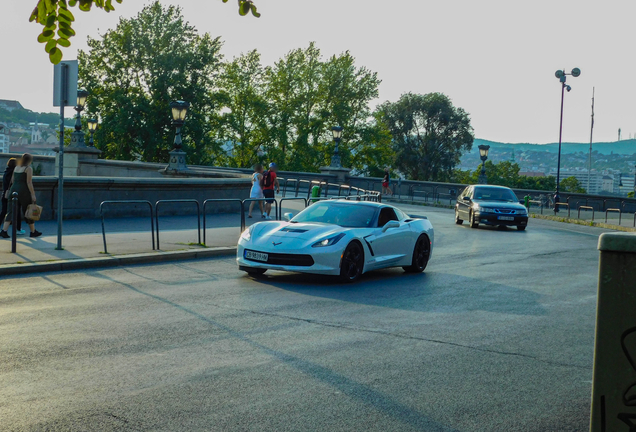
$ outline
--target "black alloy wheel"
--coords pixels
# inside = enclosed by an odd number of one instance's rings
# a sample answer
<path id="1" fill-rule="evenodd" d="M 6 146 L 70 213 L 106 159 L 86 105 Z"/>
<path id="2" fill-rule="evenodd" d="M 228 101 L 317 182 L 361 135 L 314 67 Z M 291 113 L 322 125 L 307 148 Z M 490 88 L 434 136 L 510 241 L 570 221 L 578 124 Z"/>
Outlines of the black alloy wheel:
<path id="1" fill-rule="evenodd" d="M 457 208 L 455 208 L 455 223 L 459 225 L 463 224 L 463 220 L 459 218 L 459 213 Z"/>
<path id="2" fill-rule="evenodd" d="M 424 271 L 427 265 L 429 259 L 430 253 L 430 241 L 428 237 L 423 234 L 418 239 L 416 243 L 414 248 L 412 261 L 412 265 L 408 267 L 404 267 L 404 271 L 411 273 L 420 273 Z"/>
<path id="3" fill-rule="evenodd" d="M 340 275 L 341 280 L 348 283 L 356 281 L 361 276 L 364 265 L 364 252 L 361 245 L 356 241 L 349 244 L 342 255 Z"/>
<path id="4" fill-rule="evenodd" d="M 526 228 L 526 226 L 524 226 L 518 225 L 517 228 L 517 230 L 522 231 L 524 231 Z"/>
<path id="5" fill-rule="evenodd" d="M 475 215 L 472 209 L 469 215 L 470 225 L 471 228 L 478 228 L 479 224 L 479 222 L 475 219 Z"/>

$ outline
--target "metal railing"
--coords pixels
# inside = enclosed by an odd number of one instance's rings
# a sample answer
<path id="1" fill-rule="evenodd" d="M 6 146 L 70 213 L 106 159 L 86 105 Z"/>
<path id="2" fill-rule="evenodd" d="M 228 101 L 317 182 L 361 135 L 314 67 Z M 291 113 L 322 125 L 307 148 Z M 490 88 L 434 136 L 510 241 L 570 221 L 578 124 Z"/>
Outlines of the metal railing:
<path id="1" fill-rule="evenodd" d="M 102 232 L 104 248 L 104 253 L 108 254 L 105 228 L 104 207 L 105 204 L 111 205 L 134 204 L 146 204 L 149 206 L 150 210 L 151 236 L 152 240 L 152 249 L 155 250 L 154 224 L 154 220 L 153 215 L 154 211 L 153 206 L 151 202 L 146 200 L 119 200 L 115 201 L 103 201 L 100 205 L 100 214 L 101 218 Z"/>
<path id="2" fill-rule="evenodd" d="M 277 217 L 278 215 L 277 220 L 282 220 L 283 212 L 283 202 L 286 201 L 302 201 L 302 204 L 303 202 L 305 208 L 308 207 L 309 200 L 302 197 L 293 197 L 291 198 L 282 198 L 279 200 L 280 212 L 278 212 Z"/>
<path id="3" fill-rule="evenodd" d="M 592 211 L 592 221 L 594 221 L 594 214 L 595 210 L 593 206 L 579 206 L 578 209 L 578 214 L 577 219 L 580 219 L 580 215 L 581 209 L 590 210 Z"/>
<path id="4" fill-rule="evenodd" d="M 244 207 L 243 200 L 237 198 L 235 199 L 208 199 L 203 201 L 202 211 L 203 221 L 203 245 L 207 247 L 207 235 L 206 237 L 207 227 L 206 208 L 208 204 L 213 203 L 237 203 L 239 204 L 241 219 L 240 233 L 244 232 L 245 226 Z"/>
<path id="5" fill-rule="evenodd" d="M 607 208 L 605 212 L 605 223 L 607 223 L 608 217 L 608 213 L 611 212 L 618 212 L 619 216 L 619 222 L 618 224 L 620 227 L 622 218 L 622 213 L 621 209 L 615 208 Z"/>
<path id="6" fill-rule="evenodd" d="M 558 207 L 562 206 L 566 206 L 568 210 L 568 218 L 570 218 L 570 204 L 567 202 L 555 202 L 555 208 L 554 206 L 555 216 L 558 211 L 559 211 Z"/>
<path id="7" fill-rule="evenodd" d="M 272 198 L 249 198 L 242 201 L 243 205 L 242 214 L 242 223 L 243 231 L 245 228 L 245 219 L 244 215 L 245 211 L 245 203 L 256 202 L 262 202 L 266 205 L 268 200 L 272 200 Z M 272 204 L 274 208 L 275 213 L 274 220 L 279 220 L 279 207 L 278 200 L 274 197 Z M 286 199 L 291 199 L 290 197 Z"/>
<path id="8" fill-rule="evenodd" d="M 201 207 L 199 201 L 194 199 L 176 199 L 172 200 L 160 200 L 155 203 L 155 213 L 156 239 L 157 249 L 160 249 L 160 238 L 159 215 L 159 205 L 163 203 L 192 203 L 196 204 L 197 209 L 198 239 L 198 244 L 201 244 Z"/>

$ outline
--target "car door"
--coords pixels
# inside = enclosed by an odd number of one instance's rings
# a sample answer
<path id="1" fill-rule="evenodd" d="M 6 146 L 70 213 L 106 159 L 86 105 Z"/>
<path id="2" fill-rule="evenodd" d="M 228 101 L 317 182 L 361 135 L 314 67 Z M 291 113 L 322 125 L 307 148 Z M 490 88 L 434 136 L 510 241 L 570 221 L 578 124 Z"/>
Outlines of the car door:
<path id="1" fill-rule="evenodd" d="M 377 227 L 373 233 L 365 238 L 371 249 L 373 256 L 367 263 L 371 268 L 382 268 L 394 265 L 404 260 L 406 256 L 411 257 L 414 245 L 413 234 L 408 224 L 404 220 L 400 221 L 395 212 L 391 207 L 382 207 L 379 213 Z M 389 223 L 396 226 L 386 229 L 384 227 Z"/>
<path id="2" fill-rule="evenodd" d="M 465 197 L 471 198 L 472 194 L 473 186 L 468 186 L 461 194 L 458 200 L 458 211 L 461 219 L 468 221 L 470 208 L 472 204 L 471 201 L 465 200 Z"/>

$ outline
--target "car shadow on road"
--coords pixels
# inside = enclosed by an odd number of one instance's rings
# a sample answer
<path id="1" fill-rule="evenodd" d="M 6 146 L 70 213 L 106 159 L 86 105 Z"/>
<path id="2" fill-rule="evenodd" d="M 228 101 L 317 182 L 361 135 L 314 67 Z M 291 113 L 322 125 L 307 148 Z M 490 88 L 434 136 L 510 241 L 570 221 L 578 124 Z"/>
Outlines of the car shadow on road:
<path id="1" fill-rule="evenodd" d="M 504 284 L 454 274 L 433 272 L 420 274 L 408 274 L 396 269 L 368 272 L 355 284 L 341 284 L 335 277 L 272 272 L 257 278 L 261 283 L 283 290 L 305 295 L 374 306 L 421 312 L 460 313 L 479 310 L 496 313 L 520 315 L 546 315 L 547 311 L 540 302 L 540 294 L 527 290 Z"/>

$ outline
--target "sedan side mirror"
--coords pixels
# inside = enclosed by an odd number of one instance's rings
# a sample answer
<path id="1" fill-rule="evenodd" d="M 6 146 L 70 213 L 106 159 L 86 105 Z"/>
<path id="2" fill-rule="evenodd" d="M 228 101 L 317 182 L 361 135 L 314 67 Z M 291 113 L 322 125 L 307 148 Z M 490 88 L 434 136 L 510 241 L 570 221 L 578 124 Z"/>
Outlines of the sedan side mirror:
<path id="1" fill-rule="evenodd" d="M 469 202 L 471 201 L 471 198 L 468 196 L 464 196 L 462 199 L 464 200 L 462 201 Z"/>
<path id="2" fill-rule="evenodd" d="M 284 219 L 287 221 L 289 221 L 293 218 L 293 214 L 291 213 L 285 213 L 284 215 Z"/>
<path id="3" fill-rule="evenodd" d="M 385 232 L 389 229 L 394 228 L 399 228 L 400 226 L 400 225 L 399 221 L 395 221 L 393 220 L 388 222 L 382 227 L 382 231 L 383 233 Z"/>

